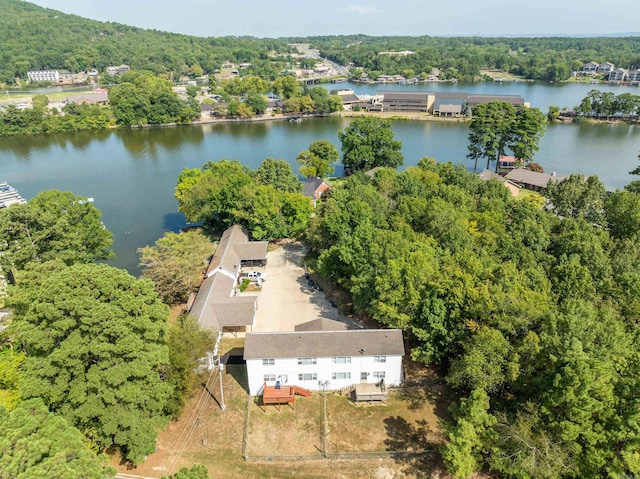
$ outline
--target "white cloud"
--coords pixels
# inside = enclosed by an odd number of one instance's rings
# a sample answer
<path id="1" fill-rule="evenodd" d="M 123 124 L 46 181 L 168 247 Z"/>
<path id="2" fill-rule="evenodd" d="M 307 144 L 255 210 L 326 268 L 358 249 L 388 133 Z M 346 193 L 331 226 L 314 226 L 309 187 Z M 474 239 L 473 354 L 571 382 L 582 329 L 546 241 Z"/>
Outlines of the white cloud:
<path id="1" fill-rule="evenodd" d="M 351 4 L 341 10 L 345 11 L 358 14 L 377 14 L 384 13 L 379 9 L 374 7 L 363 5 L 355 4 Z"/>

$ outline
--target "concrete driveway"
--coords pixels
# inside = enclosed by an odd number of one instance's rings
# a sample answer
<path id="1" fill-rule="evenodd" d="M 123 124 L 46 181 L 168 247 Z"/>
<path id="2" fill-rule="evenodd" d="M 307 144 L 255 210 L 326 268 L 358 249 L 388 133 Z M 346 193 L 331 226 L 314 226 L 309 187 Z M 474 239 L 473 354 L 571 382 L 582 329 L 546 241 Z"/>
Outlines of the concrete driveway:
<path id="1" fill-rule="evenodd" d="M 349 319 L 340 315 L 335 307 L 330 304 L 322 291 L 310 289 L 304 275 L 305 271 L 302 266 L 302 259 L 306 252 L 303 245 L 299 243 L 288 243 L 272 251 L 267 254 L 268 263 L 265 269 L 268 278 L 263 285 L 259 297 L 254 332 L 265 332 L 294 331 L 296 325 L 321 318 L 333 319 L 344 322 L 351 328 L 359 326 Z"/>

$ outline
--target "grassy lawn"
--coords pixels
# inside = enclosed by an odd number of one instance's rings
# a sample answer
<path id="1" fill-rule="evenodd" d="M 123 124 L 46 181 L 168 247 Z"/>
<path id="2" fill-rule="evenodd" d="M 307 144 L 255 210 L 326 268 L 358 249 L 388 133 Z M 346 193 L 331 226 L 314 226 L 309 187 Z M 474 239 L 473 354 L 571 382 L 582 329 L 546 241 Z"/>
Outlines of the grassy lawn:
<path id="1" fill-rule="evenodd" d="M 9 95 L 8 97 L 6 91 L 0 92 L 0 104 L 13 104 L 21 102 L 30 102 L 33 96 L 35 96 L 37 93 L 26 92 L 14 93 L 9 90 Z M 90 93 L 94 90 L 88 86 L 84 88 L 74 88 L 67 91 L 59 92 L 53 92 L 46 95 L 50 102 L 56 102 L 64 100 L 66 97 Z"/>
<path id="2" fill-rule="evenodd" d="M 322 447 L 321 440 L 321 432 L 323 411 L 321 394 L 314 394 L 310 397 L 297 397 L 295 403 L 295 411 L 290 405 L 280 405 L 280 411 L 273 405 L 261 407 L 261 401 L 258 397 L 251 401 L 249 442 L 248 452 L 249 456 L 296 455 L 319 455 Z"/>
<path id="3" fill-rule="evenodd" d="M 494 79 L 502 79 L 505 81 L 527 81 L 524 77 L 512 74 L 508 72 L 495 70 L 480 70 L 480 74 L 488 76 Z"/>
<path id="4" fill-rule="evenodd" d="M 544 198 L 538 193 L 524 188 L 520 188 L 518 196 L 515 197 L 515 199 L 520 200 L 522 200 L 529 197 L 532 198 L 539 198 L 542 204 L 543 202 L 544 204 Z"/>
<path id="5" fill-rule="evenodd" d="M 158 437 L 157 451 L 149 456 L 144 464 L 132 469 L 114 463 L 122 473 L 157 478 L 174 472 L 182 467 L 200 463 L 208 468 L 210 476 L 228 479 L 261 478 L 295 478 L 299 479 L 326 478 L 360 479 L 375 477 L 391 478 L 410 477 L 427 477 L 443 469 L 438 455 L 396 456 L 321 459 L 323 420 L 323 394 L 315 392 L 311 397 L 296 397 L 295 409 L 283 404 L 279 412 L 273 405 L 263 410 L 256 398 L 247 399 L 247 381 L 245 365 L 228 365 L 222 376 L 226 411 L 220 409 L 219 377 L 214 375 L 208 382 L 208 390 L 201 386 L 193 395 L 179 420 L 171 422 Z M 434 372 L 408 360 L 406 366 L 407 382 L 413 386 L 391 391 L 387 404 L 356 405 L 343 396 L 333 393 L 327 393 L 328 434 L 327 439 L 328 453 L 361 453 L 385 451 L 419 452 L 439 447 L 443 439 L 438 427 L 440 420 L 445 417 L 450 398 L 449 392 Z M 221 353 L 238 352 L 245 342 L 243 338 L 224 338 L 221 344 Z M 248 447 L 249 462 L 242 459 L 247 407 L 250 413 Z M 276 456 L 309 456 L 302 461 Z"/>
<path id="6" fill-rule="evenodd" d="M 327 398 L 327 405 L 329 420 L 329 453 L 354 452 L 405 451 L 412 452 L 421 451 L 437 448 L 443 440 L 438 427 L 438 419 L 434 413 L 434 406 L 424 397 L 424 401 L 413 406 L 410 398 L 419 391 L 391 390 L 386 404 L 358 404 L 351 401 L 345 396 L 329 394 Z"/>

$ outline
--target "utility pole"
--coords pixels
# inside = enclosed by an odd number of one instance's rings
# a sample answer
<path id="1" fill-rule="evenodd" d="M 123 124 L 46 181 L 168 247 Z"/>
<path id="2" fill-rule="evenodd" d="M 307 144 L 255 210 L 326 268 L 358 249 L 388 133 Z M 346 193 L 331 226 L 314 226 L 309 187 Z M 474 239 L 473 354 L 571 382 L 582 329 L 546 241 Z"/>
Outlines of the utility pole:
<path id="1" fill-rule="evenodd" d="M 220 406 L 222 411 L 225 411 L 226 407 L 224 399 L 223 383 L 223 379 L 222 377 L 224 369 L 224 365 L 221 359 L 220 355 L 218 355 L 218 360 L 217 360 L 219 368 L 219 375 L 220 391 L 220 395 L 221 399 Z"/>

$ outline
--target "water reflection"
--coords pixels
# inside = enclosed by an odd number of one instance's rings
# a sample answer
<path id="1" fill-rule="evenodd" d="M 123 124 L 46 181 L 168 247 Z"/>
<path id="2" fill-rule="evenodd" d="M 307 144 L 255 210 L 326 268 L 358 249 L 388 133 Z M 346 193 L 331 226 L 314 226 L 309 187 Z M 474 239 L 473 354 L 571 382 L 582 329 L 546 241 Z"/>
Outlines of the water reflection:
<path id="1" fill-rule="evenodd" d="M 131 129 L 121 129 L 115 130 L 115 134 L 121 141 L 126 150 L 136 158 L 145 158 L 150 157 L 154 159 L 158 159 L 163 151 L 170 152 L 174 152 L 189 144 L 198 144 L 202 142 L 204 138 L 204 133 L 201 128 L 186 126 L 176 126 L 178 127 Z"/>
<path id="2" fill-rule="evenodd" d="M 22 160 L 29 160 L 33 153 L 49 152 L 56 148 L 65 149 L 69 145 L 78 150 L 86 150 L 89 145 L 94 142 L 103 142 L 107 140 L 111 134 L 111 130 L 106 129 L 102 130 L 81 131 L 73 132 L 64 132 L 34 135 L 27 135 L 0 137 L 0 151 L 9 151 Z"/>

